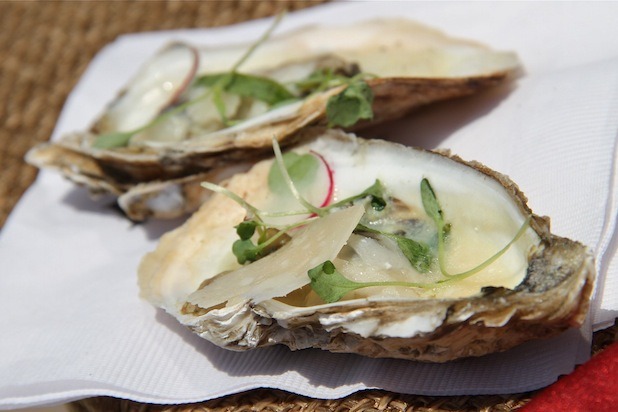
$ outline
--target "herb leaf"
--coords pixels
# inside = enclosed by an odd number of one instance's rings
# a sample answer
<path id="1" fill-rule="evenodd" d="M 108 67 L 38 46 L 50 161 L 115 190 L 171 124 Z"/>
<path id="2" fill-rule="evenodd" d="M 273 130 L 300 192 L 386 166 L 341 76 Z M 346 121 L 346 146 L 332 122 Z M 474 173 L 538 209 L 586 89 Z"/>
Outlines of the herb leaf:
<path id="1" fill-rule="evenodd" d="M 432 261 L 432 255 L 428 246 L 424 244 L 405 237 L 392 235 L 399 248 L 406 257 L 413 267 L 416 270 L 420 273 L 427 273 L 431 267 Z"/>
<path id="2" fill-rule="evenodd" d="M 438 242 L 438 261 L 440 270 L 444 276 L 451 276 L 447 270 L 445 264 L 445 239 L 447 234 L 450 233 L 450 224 L 445 224 L 442 210 L 434 191 L 427 178 L 423 178 L 420 186 L 422 203 L 425 211 L 429 217 L 433 220 L 437 228 Z"/>
<path id="3" fill-rule="evenodd" d="M 338 301 L 346 294 L 358 288 L 364 287 L 364 284 L 352 281 L 346 278 L 337 271 L 334 265 L 330 260 L 325 262 L 308 271 L 308 275 L 311 280 L 311 287 L 321 299 L 328 303 L 332 303 Z"/>
<path id="4" fill-rule="evenodd" d="M 332 303 L 337 301 L 350 292 L 362 288 L 374 286 L 379 286 L 383 287 L 392 286 L 420 288 L 430 288 L 435 286 L 435 284 L 431 284 L 408 282 L 391 281 L 381 282 L 358 282 L 352 281 L 344 277 L 335 267 L 331 261 L 325 261 L 325 262 L 308 271 L 311 287 L 321 299 L 328 303 Z"/>
<path id="5" fill-rule="evenodd" d="M 341 200 L 331 205 L 327 208 L 334 208 L 343 206 L 353 202 L 360 199 L 370 196 L 371 198 L 371 204 L 375 211 L 379 211 L 383 210 L 386 205 L 385 196 L 385 190 L 384 186 L 379 179 L 376 179 L 374 183 L 369 187 L 362 192 L 357 195 L 352 196 Z"/>
<path id="6" fill-rule="evenodd" d="M 249 221 L 245 221 L 239 224 L 236 231 L 241 240 L 247 240 L 251 238 L 255 232 L 257 226 L 257 222 L 251 220 Z"/>
<path id="7" fill-rule="evenodd" d="M 525 232 L 529 226 L 530 216 L 526 219 L 510 242 L 489 258 L 475 267 L 457 274 L 450 273 L 446 268 L 444 258 L 445 250 L 445 239 L 450 234 L 451 228 L 451 223 L 445 223 L 442 210 L 434 191 L 428 180 L 425 177 L 421 182 L 421 194 L 423 206 L 427 214 L 432 218 L 438 229 L 438 262 L 441 272 L 447 279 L 437 283 L 444 283 L 448 281 L 455 281 L 464 279 L 477 273 L 489 266 L 504 254 Z"/>
<path id="8" fill-rule="evenodd" d="M 347 88 L 340 93 L 329 98 L 327 102 L 326 111 L 329 127 L 333 127 L 337 126 L 348 127 L 353 125 L 361 119 L 373 119 L 373 113 L 372 107 L 373 99 L 373 92 L 367 83 L 362 80 L 357 80 L 349 84 Z"/>
<path id="9" fill-rule="evenodd" d="M 244 264 L 247 262 L 252 262 L 258 259 L 261 249 L 260 247 L 255 245 L 250 239 L 239 239 L 234 242 L 232 246 L 232 252 L 236 257 L 239 264 Z"/>
<path id="10" fill-rule="evenodd" d="M 224 73 L 205 75 L 198 78 L 193 84 L 200 86 L 211 87 L 222 84 L 222 90 L 245 97 L 247 97 L 262 101 L 271 106 L 282 102 L 296 98 L 285 86 L 269 78 L 235 72 L 236 73 Z M 225 81 L 225 76 L 230 78 Z M 226 82 L 220 83 L 222 79 Z"/>
<path id="11" fill-rule="evenodd" d="M 112 132 L 98 136 L 94 142 L 92 146 L 93 148 L 104 149 L 108 149 L 118 147 L 123 147 L 127 145 L 129 141 L 136 132 L 130 131 L 128 132 Z"/>
<path id="12" fill-rule="evenodd" d="M 422 243 L 396 234 L 385 232 L 359 224 L 356 230 L 362 232 L 366 232 L 378 234 L 394 240 L 399 248 L 415 270 L 416 270 L 420 273 L 427 273 L 432 265 L 433 256 L 430 247 Z"/>
<path id="13" fill-rule="evenodd" d="M 423 178 L 421 182 L 421 193 L 422 203 L 426 213 L 429 217 L 433 219 L 436 224 L 440 227 L 444 226 L 443 214 L 440 206 L 434 191 L 427 178 Z"/>
<path id="14" fill-rule="evenodd" d="M 325 67 L 314 71 L 305 79 L 295 82 L 294 85 L 299 91 L 303 95 L 319 92 L 338 86 L 349 84 L 353 79 L 352 77 L 341 74 L 336 74 L 333 69 L 329 67 Z"/>
<path id="15" fill-rule="evenodd" d="M 361 194 L 371 196 L 371 204 L 374 210 L 379 211 L 383 210 L 386 206 L 386 202 L 384 198 L 384 193 L 385 189 L 383 185 L 380 180 L 376 180 L 373 185 L 363 191 Z"/>
<path id="16" fill-rule="evenodd" d="M 318 158 L 310 154 L 300 155 L 294 152 L 288 152 L 282 155 L 284 164 L 290 178 L 297 187 L 306 185 L 314 180 L 319 165 Z M 289 188 L 281 170 L 275 161 L 270 169 L 268 177 L 268 184 L 271 191 L 278 194 L 282 194 L 289 193 Z"/>
<path id="17" fill-rule="evenodd" d="M 135 135 L 149 128 L 167 117 L 185 110 L 189 106 L 194 104 L 210 96 L 212 91 L 208 91 L 201 96 L 183 103 L 163 113 L 156 117 L 148 123 L 134 130 L 123 132 L 112 132 L 98 136 L 93 145 L 95 148 L 108 149 L 127 146 L 131 138 Z M 214 94 L 215 104 L 224 122 L 228 123 L 225 114 L 225 110 L 220 95 L 220 90 L 228 84 L 230 76 L 236 74 L 239 67 L 252 55 L 254 51 L 268 39 L 274 30 L 279 24 L 286 12 L 282 12 L 277 15 L 271 25 L 263 35 L 253 44 L 248 49 L 234 65 L 230 71 L 224 74 L 224 78 L 220 79 L 221 83 L 217 82 L 217 86 Z"/>

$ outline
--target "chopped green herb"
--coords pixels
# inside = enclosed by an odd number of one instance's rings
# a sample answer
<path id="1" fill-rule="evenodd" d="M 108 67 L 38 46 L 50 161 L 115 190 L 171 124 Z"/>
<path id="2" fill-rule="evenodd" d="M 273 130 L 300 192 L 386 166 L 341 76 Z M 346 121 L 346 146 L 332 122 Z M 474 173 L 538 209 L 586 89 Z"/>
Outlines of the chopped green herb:
<path id="1" fill-rule="evenodd" d="M 358 80 L 348 85 L 345 90 L 338 94 L 330 97 L 327 102 L 326 112 L 328 119 L 328 126 L 333 127 L 338 126 L 349 127 L 355 124 L 361 119 L 373 119 L 373 113 L 372 107 L 373 99 L 373 92 L 369 85 L 363 80 Z"/>
<path id="2" fill-rule="evenodd" d="M 290 178 L 294 183 L 298 187 L 306 186 L 314 180 L 319 164 L 318 158 L 310 154 L 300 155 L 294 152 L 288 152 L 282 155 L 283 162 Z M 268 177 L 268 184 L 271 191 L 278 194 L 284 194 L 289 193 L 289 188 L 278 164 L 275 162 L 270 169 Z"/>

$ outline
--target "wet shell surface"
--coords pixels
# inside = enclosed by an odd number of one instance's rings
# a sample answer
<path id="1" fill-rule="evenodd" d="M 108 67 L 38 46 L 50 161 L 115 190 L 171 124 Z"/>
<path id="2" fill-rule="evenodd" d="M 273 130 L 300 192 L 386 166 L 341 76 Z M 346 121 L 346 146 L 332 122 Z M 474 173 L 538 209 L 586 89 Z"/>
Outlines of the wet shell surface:
<path id="1" fill-rule="evenodd" d="M 248 202 L 251 211 L 220 189 L 182 226 L 164 235 L 156 249 L 144 257 L 138 270 L 141 296 L 164 310 L 205 339 L 227 349 L 242 351 L 281 343 L 293 350 L 313 348 L 364 355 L 438 362 L 508 350 L 528 340 L 549 337 L 582 324 L 587 313 L 594 276 L 594 263 L 591 253 L 583 244 L 550 234 L 549 220 L 533 214 L 526 205 L 526 199 L 512 180 L 479 164 L 443 154 L 415 149 L 379 140 L 366 140 L 331 129 L 315 140 L 293 149 L 296 159 L 317 158 L 319 167 L 309 180 L 289 168 L 295 188 L 308 203 L 331 209 L 317 217 L 290 193 L 273 183 L 273 169 L 282 170 L 272 158 L 258 162 L 249 172 L 233 176 L 224 186 Z M 304 222 L 285 232 L 276 248 L 251 262 L 239 263 L 232 246 L 240 240 L 236 227 L 258 213 L 268 225 L 278 228 Z M 338 299 L 323 298 L 309 274 L 328 260 L 348 281 L 378 283 L 346 292 Z M 431 185 L 446 225 L 442 256 L 439 251 L 439 229 L 425 205 L 421 183 L 425 178 Z M 399 242 L 403 237 L 427 245 L 428 266 L 416 266 Z M 363 193 L 378 181 L 384 187 L 380 195 L 349 198 Z M 268 216 L 264 212 L 306 211 L 304 215 Z M 382 282 L 415 282 L 414 286 L 386 285 Z M 490 260 L 489 264 L 465 276 L 466 271 Z M 249 239 L 260 244 L 257 233 Z"/>
<path id="2" fill-rule="evenodd" d="M 327 124 L 326 107 L 330 97 L 340 94 L 348 86 L 339 84 L 312 91 L 299 90 L 313 74 L 325 70 L 349 78 L 362 73 L 373 94 L 373 117 L 351 126 L 354 130 L 403 116 L 416 108 L 433 102 L 469 95 L 502 82 L 519 70 L 519 61 L 513 53 L 494 51 L 476 43 L 452 38 L 436 30 L 403 19 L 388 19 L 362 22 L 347 26 L 329 27 L 312 26 L 272 38 L 260 45 L 238 69 L 239 73 L 271 79 L 285 85 L 300 97 L 290 104 L 269 104 L 241 93 L 223 92 L 220 97 L 221 110 L 231 122 L 224 121 L 215 101 L 207 96 L 212 90 L 197 81 L 215 74 L 230 71 L 252 44 L 232 45 L 203 49 L 186 44 L 175 43 L 162 50 L 144 65 L 115 101 L 111 102 L 89 131 L 68 134 L 56 142 L 39 145 L 28 152 L 27 161 L 37 167 L 55 169 L 77 183 L 88 187 L 94 192 L 106 192 L 120 196 L 127 193 L 120 205 L 137 221 L 148 216 L 165 217 L 181 214 L 197 206 L 190 200 L 174 208 L 170 205 L 161 213 L 156 209 L 149 209 L 145 198 L 156 197 L 167 188 L 161 183 L 169 181 L 182 193 L 188 176 L 200 176 L 222 165 L 266 157 L 270 152 L 271 139 L 274 135 L 284 147 L 300 140 L 297 132 L 307 127 Z M 125 147 L 99 148 L 93 146 L 99 135 L 136 130 L 165 114 L 165 119 L 134 135 Z"/>

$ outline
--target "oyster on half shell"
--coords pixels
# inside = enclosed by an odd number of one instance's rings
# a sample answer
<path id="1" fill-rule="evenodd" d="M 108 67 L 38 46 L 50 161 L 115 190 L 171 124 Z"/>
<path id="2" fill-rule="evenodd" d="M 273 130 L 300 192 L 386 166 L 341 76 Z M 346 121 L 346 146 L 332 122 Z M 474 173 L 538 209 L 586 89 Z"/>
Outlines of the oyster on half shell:
<path id="1" fill-rule="evenodd" d="M 527 340 L 552 336 L 570 327 L 581 326 L 587 312 L 594 276 L 592 253 L 580 243 L 550 234 L 548 219 L 534 215 L 526 205 L 526 198 L 512 181 L 482 165 L 445 154 L 411 148 L 379 140 L 366 140 L 332 129 L 312 141 L 294 148 L 294 162 L 263 160 L 246 173 L 235 175 L 218 190 L 184 225 L 164 235 L 155 250 L 144 257 L 139 268 L 140 294 L 206 339 L 222 347 L 241 351 L 280 343 L 293 349 L 314 348 L 372 356 L 440 362 L 506 350 Z M 323 297 L 313 276 L 330 261 L 346 281 L 330 283 L 331 291 L 348 282 L 375 282 L 371 286 L 343 291 L 341 300 Z M 270 250 L 240 265 L 238 244 L 256 244 L 275 236 L 269 231 L 241 234 L 241 224 L 258 221 L 283 234 Z M 438 226 L 425 204 L 421 181 L 430 182 L 446 225 Z M 293 195 L 287 179 L 283 189 L 274 169 L 283 176 L 282 162 L 300 196 Z M 310 169 L 298 164 L 313 156 L 319 161 L 309 178 L 298 170 Z M 410 243 L 422 245 L 423 266 L 410 252 Z M 247 205 L 233 198 L 232 192 L 243 198 Z M 299 203 L 301 198 L 318 209 Z M 305 214 L 282 213 L 296 210 Z M 384 282 L 407 282 L 402 285 Z"/>
<path id="2" fill-rule="evenodd" d="M 270 39 L 258 47 L 238 69 L 238 73 L 253 77 L 238 87 L 230 86 L 214 99 L 212 82 L 217 74 L 230 72 L 251 44 L 203 48 L 177 43 L 165 48 L 144 65 L 123 92 L 108 106 L 89 131 L 68 134 L 58 141 L 37 146 L 28 153 L 26 160 L 37 167 L 54 169 L 94 192 L 108 192 L 124 198 L 119 204 L 131 217 L 139 221 L 149 216 L 170 217 L 194 210 L 203 200 L 184 195 L 195 182 L 217 167 L 241 160 L 252 160 L 268 155 L 273 135 L 285 146 L 299 141 L 298 130 L 328 122 L 326 107 L 330 98 L 343 92 L 349 86 L 335 80 L 362 77 L 373 93 L 373 117 L 349 127 L 356 129 L 402 116 L 416 108 L 433 102 L 469 95 L 502 82 L 519 69 L 518 59 L 513 53 L 494 51 L 473 42 L 453 38 L 433 29 L 402 19 L 386 19 L 361 22 L 347 26 L 327 27 L 312 26 Z M 153 125 L 136 133 L 119 147 L 100 147 L 97 143 L 103 134 L 134 131 L 156 120 Z M 286 88 L 293 98 L 285 101 L 287 94 L 263 79 L 275 81 Z M 255 77 L 262 79 L 257 85 L 249 81 Z M 168 202 L 166 195 L 169 191 L 175 196 Z M 266 97 L 260 91 L 260 87 L 267 88 Z M 162 210 L 155 207 L 164 203 Z M 272 101 L 273 94 L 280 97 Z"/>

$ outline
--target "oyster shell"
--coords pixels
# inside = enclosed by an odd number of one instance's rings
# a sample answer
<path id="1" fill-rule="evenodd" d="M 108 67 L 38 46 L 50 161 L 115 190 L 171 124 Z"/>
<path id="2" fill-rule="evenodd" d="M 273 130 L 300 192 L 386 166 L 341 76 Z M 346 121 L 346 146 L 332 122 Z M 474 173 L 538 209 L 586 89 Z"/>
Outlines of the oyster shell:
<path id="1" fill-rule="evenodd" d="M 291 237 L 273 252 L 249 264 L 240 265 L 231 249 L 238 238 L 235 227 L 248 218 L 245 208 L 221 192 L 212 196 L 184 225 L 164 235 L 156 249 L 143 258 L 139 270 L 140 295 L 178 319 L 202 337 L 222 347 L 239 351 L 277 344 L 287 345 L 290 349 L 319 348 L 335 352 L 350 352 L 372 357 L 388 357 L 437 362 L 507 350 L 527 340 L 551 336 L 582 324 L 588 310 L 594 275 L 593 256 L 582 244 L 550 234 L 548 219 L 533 214 L 526 205 L 526 198 L 512 181 L 478 163 L 464 161 L 458 157 L 411 148 L 379 140 L 366 140 L 331 129 L 315 140 L 293 149 L 300 156 L 308 153 L 323 159 L 323 167 L 301 191 L 309 202 L 334 204 L 362 192 L 378 179 L 384 187 L 385 208 L 377 212 L 364 197 L 332 208 L 329 213 L 286 233 Z M 423 178 L 430 180 L 449 228 L 445 243 L 444 266 L 450 274 L 443 273 L 434 255 L 428 271 L 417 270 L 392 237 L 364 233 L 359 224 L 424 242 L 435 252 L 438 230 L 425 210 L 419 185 Z M 295 197 L 276 192 L 271 179 L 273 159 L 259 161 L 248 173 L 234 175 L 225 185 L 228 190 L 239 195 L 260 211 L 302 210 Z M 350 291 L 341 300 L 328 303 L 316 293 L 307 272 L 328 260 L 348 279 L 358 282 L 411 281 L 426 285 L 413 287 L 377 285 Z M 444 279 L 465 271 L 492 257 L 507 244 L 505 253 L 475 274 L 440 283 Z M 306 220 L 306 216 L 269 217 L 272 225 Z"/>
<path id="2" fill-rule="evenodd" d="M 283 145 L 293 144 L 299 139 L 297 131 L 313 125 L 323 125 L 327 122 L 326 105 L 330 97 L 341 93 L 346 86 L 340 85 L 311 93 L 296 102 L 273 108 L 260 101 L 228 93 L 221 96 L 226 115 L 237 123 L 229 127 L 223 124 L 213 100 L 200 98 L 200 87 L 193 80 L 211 74 L 229 71 L 250 45 L 237 45 L 199 49 L 190 45 L 177 43 L 167 47 L 145 64 L 135 78 L 94 124 L 90 131 L 67 134 L 57 142 L 41 144 L 28 153 L 26 160 L 37 167 L 56 169 L 70 179 L 97 192 L 108 192 L 119 196 L 130 191 L 121 205 L 135 220 L 158 214 L 156 210 L 147 210 L 131 215 L 133 200 L 139 201 L 143 192 L 152 193 L 166 189 L 160 182 L 171 181 L 176 186 L 221 165 L 264 157 L 270 150 L 272 135 Z M 260 46 L 239 69 L 243 73 L 274 79 L 283 84 L 297 84 L 291 88 L 298 92 L 298 83 L 322 68 L 349 77 L 360 71 L 372 75 L 365 80 L 374 93 L 372 120 L 362 120 L 352 127 L 356 129 L 402 116 L 416 108 L 433 102 L 473 94 L 484 88 L 499 84 L 519 69 L 519 62 L 513 53 L 494 51 L 473 42 L 451 38 L 435 30 L 401 19 L 367 21 L 343 27 L 310 27 L 271 39 Z M 126 147 L 99 148 L 92 146 L 100 134 L 129 131 L 144 126 L 165 112 L 175 112 L 143 132 L 135 134 Z M 179 204 L 175 214 L 180 215 L 196 205 Z M 176 113 L 174 109 L 188 101 L 194 101 Z M 172 211 L 166 210 L 165 217 L 173 217 Z"/>

